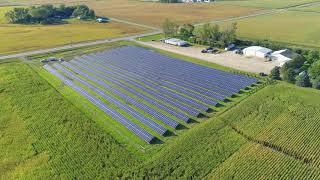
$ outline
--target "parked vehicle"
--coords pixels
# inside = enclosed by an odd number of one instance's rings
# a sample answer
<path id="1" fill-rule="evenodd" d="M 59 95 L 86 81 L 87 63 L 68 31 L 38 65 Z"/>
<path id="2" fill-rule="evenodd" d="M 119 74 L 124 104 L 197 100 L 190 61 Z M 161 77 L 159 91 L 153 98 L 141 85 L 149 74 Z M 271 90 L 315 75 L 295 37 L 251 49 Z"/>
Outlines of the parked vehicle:
<path id="1" fill-rule="evenodd" d="M 211 47 L 204 49 L 200 52 L 204 53 L 215 54 L 219 53 L 219 50 L 216 48 Z"/>
<path id="2" fill-rule="evenodd" d="M 226 47 L 225 48 L 226 51 L 230 51 L 234 49 L 235 48 L 236 48 L 235 44 L 231 44 Z"/>

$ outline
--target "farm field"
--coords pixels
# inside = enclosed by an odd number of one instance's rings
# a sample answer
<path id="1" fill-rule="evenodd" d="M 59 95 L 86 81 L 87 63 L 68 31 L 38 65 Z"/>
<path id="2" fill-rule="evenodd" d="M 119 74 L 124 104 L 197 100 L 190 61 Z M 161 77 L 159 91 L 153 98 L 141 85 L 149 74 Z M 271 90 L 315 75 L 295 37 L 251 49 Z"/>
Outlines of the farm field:
<path id="1" fill-rule="evenodd" d="M 1 149 L 0 154 L 1 179 L 37 177 L 46 178 L 50 177 L 63 178 L 104 178 L 108 177 L 147 178 L 202 178 L 207 177 L 213 179 L 245 178 L 254 179 L 261 177 L 284 177 L 295 178 L 302 177 L 319 178 L 319 161 L 317 148 L 319 145 L 317 137 L 319 124 L 319 104 L 320 94 L 317 90 L 301 88 L 281 82 L 269 85 L 255 93 L 248 94 L 244 93 L 230 99 L 229 106 L 218 110 L 211 118 L 192 125 L 186 125 L 187 129 L 174 131 L 176 136 L 163 138 L 165 143 L 150 145 L 132 136 L 130 144 L 122 135 L 127 132 L 120 126 L 110 129 L 110 124 L 113 120 L 99 111 L 90 103 L 44 70 L 39 62 L 44 56 L 62 56 L 72 60 L 72 54 L 79 56 L 96 51 L 100 51 L 100 46 L 40 56 L 32 56 L 35 60 L 27 62 L 16 60 L 0 61 L 0 103 L 1 107 L 0 112 L 6 116 L 0 116 L 0 138 Z M 191 60 L 189 57 L 189 61 L 221 69 L 217 65 L 207 62 Z M 101 47 L 109 49 L 123 44 L 113 43 Z M 271 167 L 272 171 L 264 170 Z M 272 163 L 280 161 L 276 165 Z"/>
<path id="2" fill-rule="evenodd" d="M 218 3 L 225 4 L 243 6 L 249 7 L 266 8 L 272 8 L 270 9 L 277 8 L 286 8 L 300 5 L 308 3 L 317 2 L 317 0 L 262 0 L 264 1 L 260 0 L 218 0 Z"/>
<path id="3" fill-rule="evenodd" d="M 227 5 L 215 4 L 188 4 L 182 3 L 174 4 L 158 3 L 146 2 L 123 0 L 109 0 L 107 1 L 91 1 L 87 3 L 90 7 L 94 9 L 99 15 L 103 15 L 130 21 L 137 23 L 160 27 L 166 18 L 169 18 L 179 23 L 191 23 L 204 22 L 213 20 L 217 20 L 236 16 L 245 15 L 257 12 L 262 10 L 258 8 L 254 8 L 231 6 Z"/>
<path id="4" fill-rule="evenodd" d="M 96 40 L 100 39 L 113 38 L 122 36 L 136 34 L 144 32 L 146 31 L 143 28 L 121 23 L 115 22 L 108 23 L 104 24 L 100 24 L 93 22 L 80 22 L 76 20 L 69 22 L 71 23 L 60 25 L 20 25 L 6 24 L 4 17 L 4 13 L 10 8 L 6 7 L 0 7 L 0 37 L 1 41 L 0 48 L 0 54 L 5 54 L 31 50 L 38 49 L 42 49 L 62 45 L 79 42 Z"/>
<path id="5" fill-rule="evenodd" d="M 101 176 L 116 176 L 124 172 L 126 168 L 130 168 L 141 161 L 134 156 L 101 127 L 68 101 L 42 78 L 27 64 L 17 61 L 9 60 L 12 62 L 0 62 L 0 100 L 1 108 L 0 125 L 1 133 L 0 144 L 0 179 L 31 179 L 36 177 L 45 179 L 54 177 L 69 178 L 78 176 L 90 178 Z"/>
<path id="6" fill-rule="evenodd" d="M 264 40 L 266 39 L 278 42 L 300 45 L 303 46 L 320 47 L 320 34 L 318 33 L 320 29 L 320 24 L 317 23 L 320 17 L 320 13 L 305 12 L 289 11 L 281 13 L 272 15 L 268 15 L 250 18 L 245 19 L 237 21 L 238 25 L 238 34 L 241 38 L 248 39 L 257 39 Z M 224 24 L 229 24 L 228 22 Z M 290 31 L 287 30 L 290 29 Z"/>
<path id="7" fill-rule="evenodd" d="M 292 10 L 300 11 L 309 12 L 320 12 L 320 4 L 318 4 L 316 5 L 304 7 L 295 8 L 289 9 Z"/>

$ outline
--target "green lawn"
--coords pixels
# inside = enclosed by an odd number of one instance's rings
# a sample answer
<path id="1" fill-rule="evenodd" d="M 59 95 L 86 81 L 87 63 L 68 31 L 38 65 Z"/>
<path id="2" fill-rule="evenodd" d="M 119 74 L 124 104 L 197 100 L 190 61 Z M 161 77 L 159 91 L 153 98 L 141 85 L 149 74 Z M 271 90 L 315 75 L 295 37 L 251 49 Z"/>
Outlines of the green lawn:
<path id="1" fill-rule="evenodd" d="M 246 6 L 250 7 L 267 8 L 282 8 L 291 7 L 303 4 L 312 2 L 316 2 L 318 0 L 218 0 L 218 3 L 231 5 Z"/>
<path id="2" fill-rule="evenodd" d="M 238 34 L 241 38 L 250 39 L 258 39 L 262 40 L 266 39 L 274 41 L 292 44 L 303 46 L 320 47 L 320 22 L 319 24 L 320 15 L 319 13 L 305 12 L 300 12 L 291 11 L 272 15 L 268 15 L 238 20 Z"/>

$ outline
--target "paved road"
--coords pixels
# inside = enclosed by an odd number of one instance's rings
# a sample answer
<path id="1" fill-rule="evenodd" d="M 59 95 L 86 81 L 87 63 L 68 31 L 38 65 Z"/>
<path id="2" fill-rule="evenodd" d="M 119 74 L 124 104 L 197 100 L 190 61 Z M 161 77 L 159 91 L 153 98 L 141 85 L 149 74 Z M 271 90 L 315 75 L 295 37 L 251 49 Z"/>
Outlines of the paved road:
<path id="1" fill-rule="evenodd" d="M 57 47 L 45 49 L 29 51 L 15 54 L 4 55 L 0 56 L 0 61 L 1 59 L 18 58 L 32 55 L 39 54 L 54 52 L 62 50 L 70 49 L 74 48 L 78 48 L 87 46 L 103 44 L 104 43 L 120 41 L 125 40 L 132 40 L 136 38 L 145 36 L 157 34 L 161 33 L 162 32 L 158 30 L 148 33 L 140 34 L 136 35 L 128 36 L 117 38 L 106 39 L 88 42 L 83 42 Z"/>

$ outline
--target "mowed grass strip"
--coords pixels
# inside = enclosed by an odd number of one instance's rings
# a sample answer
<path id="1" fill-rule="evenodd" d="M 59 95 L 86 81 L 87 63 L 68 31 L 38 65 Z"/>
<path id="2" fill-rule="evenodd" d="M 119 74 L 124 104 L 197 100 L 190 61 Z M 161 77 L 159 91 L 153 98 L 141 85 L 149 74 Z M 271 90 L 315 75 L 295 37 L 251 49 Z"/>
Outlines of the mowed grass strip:
<path id="1" fill-rule="evenodd" d="M 320 47 L 320 22 L 319 24 L 320 15 L 319 13 L 305 12 L 292 12 L 287 12 L 271 15 L 260 16 L 237 21 L 238 25 L 238 34 L 241 38 L 250 39 L 270 40 L 278 42 L 293 44 L 298 45 L 316 47 Z M 222 23 L 225 25 L 230 23 Z"/>
<path id="2" fill-rule="evenodd" d="M 53 25 L 30 25 L 8 24 L 4 17 L 5 12 L 6 12 L 14 7 L 0 7 L 0 37 L 1 41 L 0 46 L 0 55 L 3 54 L 13 53 L 31 50 L 36 49 L 41 49 L 80 42 L 91 41 L 101 39 L 120 37 L 126 35 L 131 35 L 141 33 L 145 31 L 143 28 L 121 23 L 115 22 L 106 23 L 100 24 L 93 21 L 89 21 L 69 20 L 67 24 Z"/>
<path id="3" fill-rule="evenodd" d="M 245 15 L 254 13 L 262 9 L 224 5 L 212 3 L 213 4 L 201 3 L 195 3 L 191 4 L 187 3 L 166 3 L 134 1 L 126 0 L 109 0 L 107 1 L 91 1 L 87 3 L 88 5 L 96 11 L 98 15 L 103 15 L 121 19 L 134 22 L 154 26 L 159 28 L 166 18 L 169 18 L 179 23 L 194 23 L 203 22 L 237 16 Z"/>

